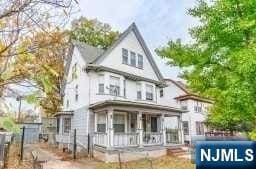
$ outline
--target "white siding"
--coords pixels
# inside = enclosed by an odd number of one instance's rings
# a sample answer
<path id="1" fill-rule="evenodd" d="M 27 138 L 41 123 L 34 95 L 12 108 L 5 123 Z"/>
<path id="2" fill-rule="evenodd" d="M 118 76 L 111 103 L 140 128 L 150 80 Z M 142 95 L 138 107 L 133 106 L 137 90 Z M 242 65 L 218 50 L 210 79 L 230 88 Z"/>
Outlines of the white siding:
<path id="1" fill-rule="evenodd" d="M 123 71 L 129 73 L 139 76 L 155 80 L 159 80 L 158 79 L 150 63 L 147 58 L 147 57 L 142 48 L 134 33 L 135 32 L 132 32 L 124 38 L 122 42 L 121 42 L 110 52 L 108 56 L 103 59 L 99 64 L 104 66 L 112 68 Z M 128 65 L 122 64 L 122 48 L 124 48 L 128 50 L 129 56 L 131 50 L 137 54 L 139 54 L 143 55 L 143 69 L 136 68 Z"/>

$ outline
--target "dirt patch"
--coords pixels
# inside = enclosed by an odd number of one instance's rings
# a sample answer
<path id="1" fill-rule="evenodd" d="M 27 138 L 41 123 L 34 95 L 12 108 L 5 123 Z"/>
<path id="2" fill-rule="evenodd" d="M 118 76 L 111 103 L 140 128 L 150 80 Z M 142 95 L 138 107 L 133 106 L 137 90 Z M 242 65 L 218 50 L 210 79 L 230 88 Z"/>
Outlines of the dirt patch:
<path id="1" fill-rule="evenodd" d="M 7 163 L 7 164 L 6 168 L 9 169 L 33 169 L 32 165 L 32 161 L 31 159 L 20 161 L 20 146 L 16 144 L 11 144 L 10 147 Z"/>

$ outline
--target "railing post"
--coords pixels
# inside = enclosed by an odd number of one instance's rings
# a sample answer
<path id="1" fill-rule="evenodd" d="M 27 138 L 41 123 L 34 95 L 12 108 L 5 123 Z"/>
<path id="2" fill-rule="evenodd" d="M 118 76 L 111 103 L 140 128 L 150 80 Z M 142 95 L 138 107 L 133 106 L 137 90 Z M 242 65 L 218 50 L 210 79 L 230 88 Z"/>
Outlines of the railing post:
<path id="1" fill-rule="evenodd" d="M 139 112 L 137 115 L 137 128 L 139 136 L 139 146 L 142 147 L 143 145 L 143 135 L 142 120 L 142 112 Z"/>
<path id="2" fill-rule="evenodd" d="M 165 121 L 165 116 L 163 113 L 161 116 L 161 121 L 162 135 L 162 141 L 163 145 L 166 145 L 166 134 Z"/>
<path id="3" fill-rule="evenodd" d="M 108 148 L 113 147 L 113 139 L 114 135 L 113 124 L 113 118 L 114 112 L 113 114 L 113 109 L 108 109 L 107 118 L 108 116 L 108 146 L 107 144 Z"/>

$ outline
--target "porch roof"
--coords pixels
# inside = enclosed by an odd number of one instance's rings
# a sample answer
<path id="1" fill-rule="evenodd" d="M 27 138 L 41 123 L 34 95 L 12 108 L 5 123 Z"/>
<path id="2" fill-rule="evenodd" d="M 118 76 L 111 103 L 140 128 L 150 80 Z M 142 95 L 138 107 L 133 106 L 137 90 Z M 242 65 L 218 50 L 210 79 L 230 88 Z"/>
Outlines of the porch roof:
<path id="1" fill-rule="evenodd" d="M 123 107 L 127 107 L 129 110 L 129 107 L 132 111 L 135 108 L 139 108 L 151 110 L 156 110 L 179 113 L 184 113 L 188 111 L 184 110 L 178 108 L 166 106 L 156 104 L 144 103 L 140 102 L 136 102 L 120 100 L 105 100 L 107 101 L 98 102 L 90 105 L 89 108 L 93 110 L 99 109 L 111 106 L 114 106 L 119 107 L 117 106 Z"/>
<path id="2" fill-rule="evenodd" d="M 55 112 L 57 113 L 53 116 L 55 117 L 63 115 L 66 115 L 73 116 L 73 111 L 61 111 L 59 112 Z"/>

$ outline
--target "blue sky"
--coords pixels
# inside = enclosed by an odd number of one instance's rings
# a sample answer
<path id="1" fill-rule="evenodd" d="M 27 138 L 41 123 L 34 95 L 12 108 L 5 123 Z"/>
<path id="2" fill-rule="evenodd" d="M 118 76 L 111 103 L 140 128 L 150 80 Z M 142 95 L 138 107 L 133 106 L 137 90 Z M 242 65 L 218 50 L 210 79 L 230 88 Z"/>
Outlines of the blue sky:
<path id="1" fill-rule="evenodd" d="M 122 31 L 128 27 L 132 22 L 136 23 L 146 42 L 154 56 L 156 61 L 165 77 L 170 77 L 176 79 L 178 74 L 179 70 L 178 68 L 171 68 L 165 65 L 163 60 L 159 59 L 154 52 L 154 49 L 165 45 L 168 41 L 172 39 L 174 40 L 178 38 L 182 39 L 185 42 L 190 42 L 191 39 L 188 33 L 189 29 L 190 28 L 198 24 L 198 21 L 187 14 L 187 9 L 191 8 L 196 4 L 196 0 L 80 0 L 80 11 L 79 15 L 82 15 L 89 18 L 96 18 L 101 21 L 108 23 L 116 30 Z"/>

